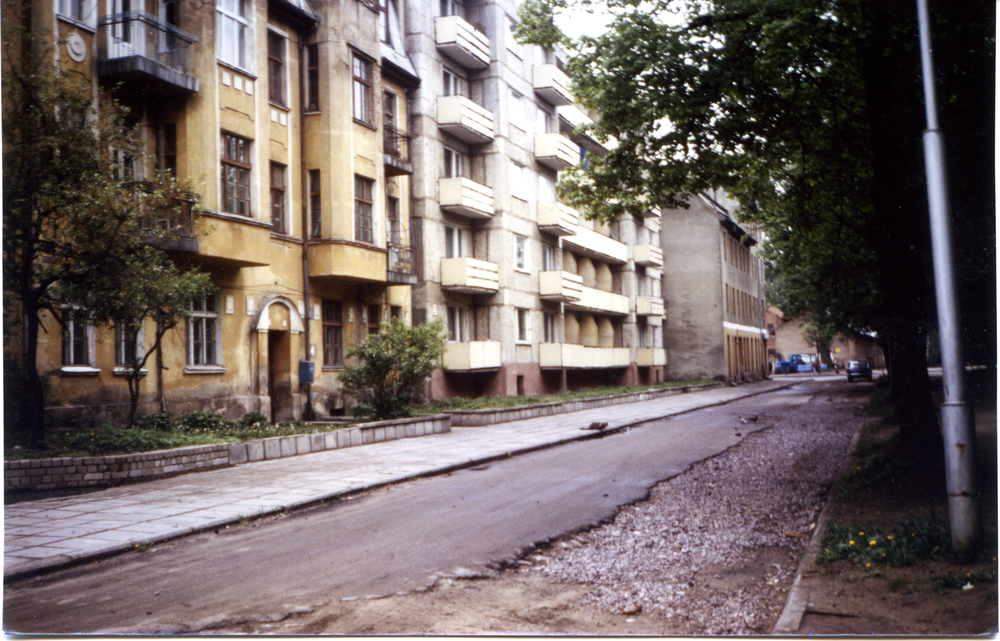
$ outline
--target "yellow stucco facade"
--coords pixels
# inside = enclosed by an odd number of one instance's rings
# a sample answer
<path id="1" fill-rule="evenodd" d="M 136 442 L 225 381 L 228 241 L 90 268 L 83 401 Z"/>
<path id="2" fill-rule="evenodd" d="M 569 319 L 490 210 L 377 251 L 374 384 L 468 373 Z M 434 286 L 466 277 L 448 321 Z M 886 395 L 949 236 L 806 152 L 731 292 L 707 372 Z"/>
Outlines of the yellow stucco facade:
<path id="1" fill-rule="evenodd" d="M 411 166 L 406 158 L 407 92 L 416 81 L 403 59 L 387 51 L 380 33 L 379 6 L 350 0 L 306 4 L 301 0 L 221 0 L 212 4 L 194 0 L 40 0 L 22 12 L 31 29 L 55 42 L 51 63 L 89 79 L 100 101 L 112 95 L 126 106 L 145 133 L 148 155 L 135 174 L 167 169 L 192 187 L 201 200 L 184 241 L 171 250 L 174 260 L 209 272 L 218 294 L 193 304 L 192 318 L 164 336 L 161 370 L 151 356 L 141 390 L 140 412 L 159 410 L 158 378 L 162 376 L 163 404 L 169 412 L 212 411 L 232 418 L 257 410 L 275 420 L 340 414 L 350 402 L 339 393 L 338 377 L 347 349 L 392 316 L 410 322 L 410 290 L 414 280 L 408 240 Z M 66 335 L 52 319 L 44 319 L 46 328 L 38 358 L 39 371 L 51 373 L 47 410 L 60 423 L 119 419 L 127 408 L 126 382 L 117 368 L 114 329 L 82 327 L 74 339 L 87 345 L 67 355 Z M 315 364 L 312 385 L 300 380 L 300 361 Z"/>

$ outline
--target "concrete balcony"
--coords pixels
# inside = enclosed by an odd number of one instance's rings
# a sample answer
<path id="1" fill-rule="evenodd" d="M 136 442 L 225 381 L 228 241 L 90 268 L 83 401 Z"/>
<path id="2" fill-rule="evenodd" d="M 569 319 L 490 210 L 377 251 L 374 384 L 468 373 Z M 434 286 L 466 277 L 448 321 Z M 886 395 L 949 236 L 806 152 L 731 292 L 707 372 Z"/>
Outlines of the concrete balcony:
<path id="1" fill-rule="evenodd" d="M 629 348 L 588 347 L 572 344 L 542 343 L 539 347 L 539 367 L 546 368 L 596 369 L 603 368 L 617 368 L 628 367 L 630 363 Z"/>
<path id="2" fill-rule="evenodd" d="M 569 89 L 570 83 L 570 78 L 554 64 L 533 65 L 532 76 L 534 92 L 554 106 L 561 106 L 573 104 L 573 99 Z"/>
<path id="3" fill-rule="evenodd" d="M 536 161 L 552 169 L 558 171 L 577 164 L 580 159 L 579 149 L 573 141 L 560 133 L 546 133 L 535 135 L 535 149 L 534 153 Z"/>
<path id="4" fill-rule="evenodd" d="M 457 95 L 437 98 L 437 120 L 438 128 L 470 144 L 482 144 L 494 139 L 492 112 L 463 96 Z"/>
<path id="5" fill-rule="evenodd" d="M 454 292 L 470 294 L 492 294 L 499 291 L 498 265 L 493 263 L 469 257 L 443 259 L 441 263 L 442 280 L 441 285 L 443 289 Z"/>
<path id="6" fill-rule="evenodd" d="M 491 188 L 463 177 L 439 178 L 439 203 L 442 210 L 469 218 L 479 220 L 492 218 L 494 212 L 493 201 L 493 193 Z"/>
<path id="7" fill-rule="evenodd" d="M 639 244 L 633 246 L 633 257 L 636 265 L 650 267 L 662 267 L 663 263 L 662 250 L 661 248 L 651 244 Z"/>
<path id="8" fill-rule="evenodd" d="M 627 262 L 628 252 L 625 244 L 587 228 L 579 226 L 575 235 L 563 237 L 563 246 L 571 251 L 603 262 L 615 264 L 623 264 Z"/>
<path id="9" fill-rule="evenodd" d="M 98 76 L 104 81 L 115 83 L 120 82 L 134 83 L 145 91 L 151 90 L 167 94 L 186 94 L 199 92 L 199 81 L 193 74 L 194 44 L 200 42 L 197 37 L 173 26 L 160 21 L 156 16 L 142 11 L 131 11 L 100 17 L 98 36 Z"/>
<path id="10" fill-rule="evenodd" d="M 658 366 L 662 366 L 666 365 L 667 358 L 665 349 L 661 348 L 639 348 L 637 351 L 637 365 L 641 367 Z"/>
<path id="11" fill-rule="evenodd" d="M 570 236 L 576 234 L 579 224 L 579 216 L 576 210 L 559 202 L 537 203 L 537 224 L 540 231 L 556 236 Z"/>
<path id="12" fill-rule="evenodd" d="M 656 297 L 645 297 L 641 296 L 636 298 L 636 314 L 640 316 L 653 316 L 662 317 L 664 313 L 664 302 L 662 298 Z"/>
<path id="13" fill-rule="evenodd" d="M 447 344 L 443 360 L 445 369 L 455 371 L 492 370 L 499 369 L 502 363 L 501 358 L 501 343 L 497 341 L 473 341 L 475 342 L 452 343 Z"/>
<path id="14" fill-rule="evenodd" d="M 456 62 L 469 69 L 480 69 L 488 67 L 490 62 L 490 45 L 488 37 L 459 16 L 443 16 L 435 19 L 435 35 L 437 48 Z"/>
<path id="15" fill-rule="evenodd" d="M 629 312 L 629 300 L 627 296 L 583 286 L 581 286 L 581 292 L 579 300 L 566 302 L 566 308 L 572 310 L 594 312 L 619 316 L 627 316 Z"/>
<path id="16" fill-rule="evenodd" d="M 319 239 L 309 241 L 308 247 L 309 278 L 330 282 L 354 283 L 359 281 L 370 282 L 387 282 L 387 259 L 388 253 L 385 249 L 359 242 L 339 239 Z"/>
<path id="17" fill-rule="evenodd" d="M 195 217 L 193 237 L 197 240 L 197 254 L 211 263 L 241 267 L 248 266 L 262 266 L 270 264 L 269 255 L 271 231 L 271 225 L 251 218 L 232 214 L 204 212 Z"/>
<path id="18" fill-rule="evenodd" d="M 582 295 L 582 280 L 580 276 L 562 271 L 545 271 L 539 273 L 539 294 L 542 299 L 546 300 L 564 302 L 579 301 Z"/>

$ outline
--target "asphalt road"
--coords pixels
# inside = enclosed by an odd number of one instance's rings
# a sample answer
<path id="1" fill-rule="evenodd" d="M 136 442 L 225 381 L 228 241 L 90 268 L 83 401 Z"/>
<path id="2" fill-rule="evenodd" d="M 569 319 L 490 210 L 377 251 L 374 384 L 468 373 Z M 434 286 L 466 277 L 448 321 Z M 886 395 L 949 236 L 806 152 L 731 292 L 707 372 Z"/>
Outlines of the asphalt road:
<path id="1" fill-rule="evenodd" d="M 419 480 L 254 523 L 198 535 L 145 550 L 5 586 L 4 623 L 8 632 L 51 633 L 195 632 L 233 626 L 246 621 L 275 621 L 335 600 L 387 595 L 427 588 L 440 576 L 472 576 L 512 561 L 535 544 L 610 519 L 621 506 L 644 499 L 653 485 L 683 472 L 694 463 L 728 449 L 753 430 L 766 428 L 782 410 L 805 403 L 822 384 L 805 380 L 795 387 L 647 424 L 600 439 L 561 446 L 438 477 Z M 740 416 L 759 415 L 757 422 L 740 423 Z"/>

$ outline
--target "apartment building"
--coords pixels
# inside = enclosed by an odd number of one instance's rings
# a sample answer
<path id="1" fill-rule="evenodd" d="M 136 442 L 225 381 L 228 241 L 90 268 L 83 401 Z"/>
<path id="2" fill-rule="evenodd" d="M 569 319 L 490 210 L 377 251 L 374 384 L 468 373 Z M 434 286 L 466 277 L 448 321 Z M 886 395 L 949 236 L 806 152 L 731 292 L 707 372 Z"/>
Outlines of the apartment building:
<path id="1" fill-rule="evenodd" d="M 737 203 L 723 195 L 702 194 L 690 197 L 688 209 L 663 209 L 660 237 L 664 258 L 663 294 L 665 301 L 664 343 L 668 353 L 667 377 L 671 379 L 715 378 L 732 384 L 762 379 L 767 375 L 767 341 L 769 337 L 765 315 L 763 265 L 754 250 L 760 236 L 755 224 L 738 223 L 733 216 Z"/>
<path id="2" fill-rule="evenodd" d="M 233 418 L 256 409 L 276 420 L 342 413 L 350 402 L 339 392 L 338 377 L 346 350 L 392 316 L 410 320 L 412 286 L 416 282 L 409 243 L 410 182 L 413 169 L 406 138 L 409 95 L 420 81 L 404 50 L 398 29 L 403 8 L 387 2 L 351 0 L 37 0 L 23 5 L 22 15 L 32 30 L 51 36 L 53 65 L 92 81 L 96 97 L 111 95 L 126 105 L 145 134 L 151 157 L 128 170 L 135 178 L 156 169 L 172 172 L 196 191 L 201 204 L 179 220 L 162 222 L 183 227 L 183 237 L 170 249 L 176 260 L 209 272 L 218 294 L 191 303 L 191 319 L 164 338 L 162 367 L 149 372 L 142 389 L 141 411 L 157 411 L 162 400 L 169 412 L 214 411 Z M 45 336 L 39 357 L 39 370 L 53 372 L 48 398 L 50 413 L 63 422 L 121 417 L 128 396 L 121 372 L 123 349 L 113 331 L 70 326 Z"/>
<path id="3" fill-rule="evenodd" d="M 583 220 L 576 211 L 559 202 L 555 190 L 560 171 L 581 161 L 584 149 L 597 154 L 606 152 L 597 142 L 574 132 L 588 118 L 574 103 L 558 52 L 517 43 L 511 34 L 516 20 L 516 1 L 399 0 L 405 11 L 405 47 L 422 81 L 410 100 L 413 161 L 411 224 L 418 282 L 413 291 L 414 319 L 442 318 L 448 327 L 448 346 L 443 369 L 435 372 L 428 390 L 431 397 L 540 394 L 598 384 L 662 381 L 666 355 L 659 330 L 663 314 L 658 217 L 619 220 L 609 227 Z"/>

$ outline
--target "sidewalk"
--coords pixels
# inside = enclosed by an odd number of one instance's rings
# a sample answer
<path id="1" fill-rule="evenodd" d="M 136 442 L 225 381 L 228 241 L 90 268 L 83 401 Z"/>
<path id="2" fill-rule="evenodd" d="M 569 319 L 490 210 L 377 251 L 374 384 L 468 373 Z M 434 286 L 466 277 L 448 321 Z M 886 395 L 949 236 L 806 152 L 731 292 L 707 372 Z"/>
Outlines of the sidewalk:
<path id="1" fill-rule="evenodd" d="M 787 387 L 795 381 L 784 379 L 670 396 L 654 400 L 474 428 L 454 427 L 450 433 L 405 439 L 268 461 L 111 488 L 73 496 L 27 501 L 4 506 L 4 579 L 9 579 L 64 567 L 251 518 L 276 510 L 288 509 L 395 482 L 440 473 L 564 443 L 599 436 L 598 432 L 580 430 L 596 421 L 608 422 L 605 434 L 641 423 Z"/>

